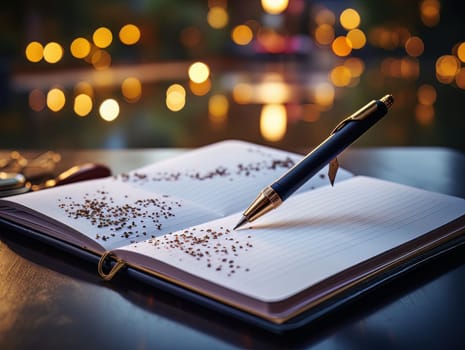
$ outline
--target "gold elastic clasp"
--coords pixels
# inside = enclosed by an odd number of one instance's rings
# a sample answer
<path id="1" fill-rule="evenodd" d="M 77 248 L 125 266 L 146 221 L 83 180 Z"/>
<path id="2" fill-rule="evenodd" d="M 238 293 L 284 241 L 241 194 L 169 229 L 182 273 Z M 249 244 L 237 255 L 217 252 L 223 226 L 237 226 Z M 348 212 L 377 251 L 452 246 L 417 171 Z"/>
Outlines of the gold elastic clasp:
<path id="1" fill-rule="evenodd" d="M 113 252 L 109 251 L 106 251 L 101 257 L 98 264 L 98 272 L 101 278 L 106 281 L 110 281 L 116 274 L 118 271 L 126 265 L 125 261 L 117 257 Z M 108 273 L 103 272 L 103 266 L 105 262 L 108 259 L 112 259 L 116 262 Z"/>

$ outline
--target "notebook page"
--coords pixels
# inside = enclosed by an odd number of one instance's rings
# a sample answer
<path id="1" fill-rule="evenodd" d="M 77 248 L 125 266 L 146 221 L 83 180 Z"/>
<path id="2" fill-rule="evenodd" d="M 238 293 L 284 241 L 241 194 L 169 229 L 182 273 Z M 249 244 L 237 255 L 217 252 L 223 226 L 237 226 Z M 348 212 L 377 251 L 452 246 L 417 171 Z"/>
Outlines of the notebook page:
<path id="1" fill-rule="evenodd" d="M 140 253 L 169 264 L 189 273 L 232 290 L 265 302 L 270 302 L 283 300 L 347 268 L 424 234 L 465 214 L 465 200 L 370 178 L 356 177 L 340 183 L 333 188 L 329 186 L 292 197 L 271 214 L 262 217 L 253 224 L 253 229 L 243 229 L 235 231 L 231 229 L 238 221 L 240 215 L 235 215 L 168 236 L 143 242 L 124 248 L 128 251 Z M 143 264 L 149 265 L 151 261 L 142 259 Z M 119 251 L 118 256 L 125 256 L 125 251 Z"/>
<path id="2" fill-rule="evenodd" d="M 180 156 L 136 170 L 127 174 L 119 175 L 118 180 L 137 186 L 145 190 L 168 194 L 187 199 L 216 211 L 223 216 L 245 209 L 255 197 L 261 189 L 270 184 L 284 173 L 302 158 L 302 156 L 283 151 L 241 141 L 225 141 L 203 147 Z M 326 166 L 302 187 L 300 192 L 329 184 Z M 349 172 L 340 168 L 335 181 L 339 181 L 352 176 Z"/>
<path id="3" fill-rule="evenodd" d="M 108 178 L 78 183 L 16 196 L 0 200 L 0 215 L 21 223 L 27 223 L 36 229 L 59 238 L 63 238 L 75 244 L 79 243 L 81 234 L 91 239 L 81 241 L 81 246 L 95 249 L 92 240 L 107 250 L 171 232 L 219 217 L 216 213 L 188 201 L 164 194 L 152 192 L 148 193 L 142 190 L 117 181 L 112 178 Z M 45 215 L 40 216 L 34 215 L 34 211 Z"/>

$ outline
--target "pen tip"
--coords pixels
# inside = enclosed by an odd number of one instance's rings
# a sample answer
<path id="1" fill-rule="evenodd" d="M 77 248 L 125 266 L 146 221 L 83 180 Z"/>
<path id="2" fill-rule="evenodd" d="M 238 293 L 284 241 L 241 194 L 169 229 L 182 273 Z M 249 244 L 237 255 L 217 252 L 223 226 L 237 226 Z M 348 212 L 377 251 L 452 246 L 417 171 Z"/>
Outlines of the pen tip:
<path id="1" fill-rule="evenodd" d="M 242 216 L 238 223 L 237 222 L 236 226 L 232 229 L 235 230 L 239 228 L 245 224 L 247 221 L 248 223 L 247 217 L 243 216 Z"/>

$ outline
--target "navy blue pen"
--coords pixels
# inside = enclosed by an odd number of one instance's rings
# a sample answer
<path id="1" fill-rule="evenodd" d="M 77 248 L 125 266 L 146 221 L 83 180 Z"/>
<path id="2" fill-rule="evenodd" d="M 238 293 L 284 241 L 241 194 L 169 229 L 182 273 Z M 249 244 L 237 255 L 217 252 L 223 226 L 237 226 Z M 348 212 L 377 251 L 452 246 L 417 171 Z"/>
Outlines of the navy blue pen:
<path id="1" fill-rule="evenodd" d="M 380 99 L 372 101 L 339 123 L 330 135 L 322 143 L 303 158 L 300 162 L 296 164 L 277 180 L 262 190 L 258 196 L 244 212 L 241 219 L 234 229 L 236 229 L 247 223 L 255 220 L 271 210 L 277 207 L 312 177 L 341 153 L 345 149 L 356 140 L 386 114 L 392 105 L 394 100 L 392 95 L 386 95 Z"/>

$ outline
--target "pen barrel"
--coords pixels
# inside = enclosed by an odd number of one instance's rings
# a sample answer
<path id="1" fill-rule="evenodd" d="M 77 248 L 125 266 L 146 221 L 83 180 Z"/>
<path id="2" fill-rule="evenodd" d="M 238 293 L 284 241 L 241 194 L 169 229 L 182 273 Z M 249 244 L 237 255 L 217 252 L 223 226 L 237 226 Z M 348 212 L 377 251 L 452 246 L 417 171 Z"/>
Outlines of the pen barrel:
<path id="1" fill-rule="evenodd" d="M 337 157 L 340 153 L 357 139 L 385 115 L 388 109 L 385 104 L 376 99 L 360 110 L 364 112 L 369 111 L 369 114 L 356 113 L 346 120 L 341 127 L 336 127 L 335 131 L 323 142 L 270 186 L 280 197 L 284 201 L 333 159 Z"/>

